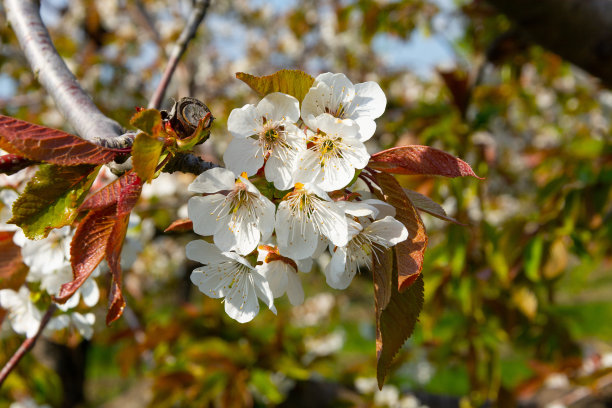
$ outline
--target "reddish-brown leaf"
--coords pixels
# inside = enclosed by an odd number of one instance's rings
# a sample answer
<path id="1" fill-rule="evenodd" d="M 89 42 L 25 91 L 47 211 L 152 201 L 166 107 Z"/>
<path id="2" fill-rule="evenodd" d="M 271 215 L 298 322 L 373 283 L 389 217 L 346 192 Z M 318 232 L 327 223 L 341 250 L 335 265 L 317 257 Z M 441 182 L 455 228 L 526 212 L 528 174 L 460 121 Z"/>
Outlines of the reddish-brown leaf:
<path id="1" fill-rule="evenodd" d="M 106 257 L 112 278 L 111 287 L 109 297 L 109 306 L 106 318 L 106 324 L 109 325 L 116 320 L 122 315 L 126 303 L 121 292 L 122 274 L 120 260 L 121 252 L 127 229 L 128 228 L 129 216 L 132 206 L 126 213 L 119 217 L 116 221 L 112 232 L 109 238 L 106 249 Z"/>
<path id="2" fill-rule="evenodd" d="M 117 203 L 117 215 L 120 216 L 129 215 L 140 197 L 143 184 L 141 179 L 135 174 L 129 173 L 126 178 L 124 185 L 120 192 Z"/>
<path id="3" fill-rule="evenodd" d="M 454 223 L 460 225 L 465 226 L 465 224 L 462 224 L 452 217 L 448 216 L 446 212 L 442 206 L 430 199 L 430 198 L 415 191 L 407 189 L 404 189 L 404 191 L 414 206 L 420 210 L 423 211 L 440 219 Z"/>
<path id="4" fill-rule="evenodd" d="M 409 199 L 400 185 L 393 176 L 385 173 L 377 173 L 376 176 L 377 181 L 382 190 L 385 197 L 385 201 L 396 208 L 396 217 L 407 229 L 409 233 L 408 239 L 397 244 L 395 248 L 398 273 L 398 290 L 401 292 L 407 289 L 418 277 L 422 271 L 424 255 L 427 244 L 427 237 L 424 225 L 416 209 Z"/>
<path id="5" fill-rule="evenodd" d="M 122 203 L 120 213 L 122 214 L 131 203 L 130 211 L 138 198 L 142 187 L 142 183 L 138 176 L 133 172 L 128 172 L 92 195 L 91 197 L 87 198 L 79 208 L 80 211 L 92 210 L 104 208 L 116 204 Z"/>
<path id="6" fill-rule="evenodd" d="M 117 220 L 116 209 L 116 205 L 112 205 L 107 207 L 91 211 L 78 225 L 71 243 L 71 261 L 74 280 L 63 285 L 62 286 L 58 295 L 55 300 L 61 303 L 66 302 L 86 280 L 102 260 L 105 257 L 107 244 L 115 226 Z"/>
<path id="7" fill-rule="evenodd" d="M 393 252 L 390 248 L 383 250 L 378 250 L 373 256 L 373 264 L 372 268 L 375 300 L 375 306 L 377 319 L 389 303 L 392 292 L 392 288 L 393 284 L 392 280 L 393 260 Z"/>
<path id="8" fill-rule="evenodd" d="M 117 154 L 125 153 L 125 149 L 108 149 L 82 139 L 74 135 L 59 130 L 41 126 L 6 116 L 0 115 L 0 147 L 10 153 L 18 155 L 28 159 L 62 165 L 91 164 L 103 164 L 114 160 Z"/>
<path id="9" fill-rule="evenodd" d="M 431 147 L 418 145 L 409 145 L 388 149 L 374 154 L 371 158 L 368 166 L 374 169 L 389 173 L 413 175 L 437 175 L 449 177 L 472 176 L 480 179 L 466 162 L 443 151 Z"/>
<path id="10" fill-rule="evenodd" d="M 0 156 L 0 174 L 4 174 L 11 175 L 19 171 L 36 163 L 36 162 L 21 156 L 14 154 L 7 154 Z"/>
<path id="11" fill-rule="evenodd" d="M 180 220 L 176 220 L 169 225 L 164 231 L 165 232 L 183 232 L 192 231 L 193 229 L 193 224 L 191 220 L 189 219 L 178 219 Z"/>
<path id="12" fill-rule="evenodd" d="M 389 303 L 377 318 L 376 326 L 377 332 L 376 344 L 377 358 L 377 379 L 379 388 L 382 389 L 383 384 L 393 359 L 408 337 L 412 334 L 424 302 L 424 284 L 422 276 L 419 276 L 412 286 L 401 294 L 393 284 L 392 291 Z M 395 271 L 393 271 L 393 278 L 397 277 Z"/>
<path id="13" fill-rule="evenodd" d="M 471 97 L 470 82 L 469 76 L 466 72 L 456 69 L 452 70 L 437 70 L 450 92 L 452 97 L 453 103 L 460 113 L 462 117 L 465 116 L 469 103 Z"/>
<path id="14" fill-rule="evenodd" d="M 0 289 L 10 289 L 17 290 L 25 281 L 28 269 L 22 261 L 21 248 L 13 243 L 13 232 L 4 231 L 0 231 Z"/>

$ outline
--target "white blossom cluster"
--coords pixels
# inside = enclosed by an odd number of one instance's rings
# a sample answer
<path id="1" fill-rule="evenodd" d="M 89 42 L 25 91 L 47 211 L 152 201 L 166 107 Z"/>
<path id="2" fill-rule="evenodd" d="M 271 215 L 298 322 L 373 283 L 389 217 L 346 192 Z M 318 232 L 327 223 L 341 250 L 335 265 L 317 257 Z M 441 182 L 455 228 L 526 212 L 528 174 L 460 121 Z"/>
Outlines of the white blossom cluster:
<path id="1" fill-rule="evenodd" d="M 309 272 L 313 261 L 328 248 L 332 258 L 324 271 L 327 283 L 333 288 L 342 289 L 347 288 L 360 267 L 371 267 L 377 250 L 393 246 L 409 237 L 406 227 L 394 218 L 395 209 L 386 203 L 349 190 L 359 170 L 366 166 L 370 158 L 364 143 L 373 136 L 376 126 L 374 120 L 381 116 L 386 106 L 386 98 L 380 86 L 374 82 L 354 84 L 343 74 L 324 73 L 318 76 L 300 106 L 299 101 L 292 96 L 277 92 L 267 95 L 256 105 L 248 105 L 232 111 L 228 119 L 228 130 L 234 136 L 224 155 L 225 168 L 216 168 L 200 174 L 189 187 L 190 192 L 199 193 L 188 201 L 188 214 L 197 235 L 212 236 L 213 245 L 201 239 L 189 243 L 186 249 L 187 257 L 204 264 L 192 272 L 191 279 L 203 293 L 213 298 L 224 298 L 226 314 L 240 322 L 249 322 L 259 311 L 259 298 L 275 313 L 274 299 L 286 293 L 292 305 L 302 304 L 304 295 L 298 272 Z"/>
<path id="2" fill-rule="evenodd" d="M 70 257 L 69 250 L 73 234 L 68 226 L 51 231 L 47 238 L 35 241 L 27 239 L 22 230 L 18 229 L 13 236 L 13 242 L 21 248 L 23 262 L 30 268 L 25 281 L 32 285 L 37 285 L 40 290 L 50 295 L 58 295 L 62 284 L 69 282 L 73 279 L 71 266 L 69 261 Z M 44 330 L 48 333 L 72 326 L 77 329 L 84 338 L 90 339 L 93 334 L 93 325 L 95 321 L 95 315 L 91 313 L 82 314 L 74 310 L 79 304 L 82 299 L 86 306 L 92 307 L 98 302 L 100 295 L 99 289 L 93 278 L 98 274 L 97 269 L 67 302 L 58 306 L 62 314 L 52 318 Z M 8 311 L 8 319 L 13 330 L 17 333 L 32 337 L 37 333 L 44 313 L 36 305 L 36 296 L 24 285 L 17 291 L 6 289 L 0 290 L 0 306 Z"/>
<path id="3" fill-rule="evenodd" d="M 26 284 L 17 290 L 7 289 L 0 289 L 0 306 L 8 312 L 6 321 L 13 331 L 29 338 L 35 336 L 39 328 L 44 312 L 40 309 L 41 298 L 40 294 L 45 293 L 49 296 L 58 296 L 62 285 L 74 280 L 70 260 L 70 244 L 75 232 L 68 226 L 51 231 L 47 237 L 41 240 L 29 240 L 18 226 L 6 223 L 11 216 L 11 206 L 18 196 L 17 191 L 7 188 L 0 190 L 0 231 L 13 231 L 13 243 L 20 247 L 22 260 L 27 267 Z M 71 327 L 77 330 L 84 338 L 89 339 L 93 336 L 95 320 L 95 315 L 91 312 L 83 314 L 75 310 L 82 301 L 85 306 L 92 307 L 97 304 L 100 298 L 100 292 L 95 279 L 100 273 L 100 268 L 96 268 L 85 282 L 64 304 L 57 305 L 60 312 L 49 321 L 45 328 L 44 334 L 48 334 Z M 134 261 L 139 248 L 133 244 L 134 239 L 128 236 L 122 252 L 121 267 L 127 270 Z M 130 219 L 130 226 L 139 223 L 139 218 L 133 215 Z"/>

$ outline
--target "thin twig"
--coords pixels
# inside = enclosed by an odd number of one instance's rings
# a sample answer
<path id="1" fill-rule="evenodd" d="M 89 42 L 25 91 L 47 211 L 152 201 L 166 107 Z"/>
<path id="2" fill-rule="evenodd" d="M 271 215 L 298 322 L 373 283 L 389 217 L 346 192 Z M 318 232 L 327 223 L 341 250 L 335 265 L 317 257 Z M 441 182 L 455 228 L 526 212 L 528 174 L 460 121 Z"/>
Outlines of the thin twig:
<path id="1" fill-rule="evenodd" d="M 56 303 L 52 303 L 47 310 L 40 323 L 37 333 L 33 337 L 25 339 L 18 349 L 0 371 L 0 388 L 7 377 L 17 365 L 27 352 L 33 348 L 37 340 L 44 329 L 49 322 L 52 316 L 57 309 Z"/>
<path id="2" fill-rule="evenodd" d="M 192 154 L 181 153 L 174 156 L 170 159 L 163 169 L 164 172 L 168 173 L 172 173 L 176 171 L 198 175 L 206 171 L 219 166 L 218 165 L 204 160 L 199 157 Z"/>
<path id="3" fill-rule="evenodd" d="M 14 31 L 33 72 L 47 92 L 54 100 L 59 110 L 80 137 L 91 142 L 110 147 L 124 147 L 131 143 L 132 134 L 124 134 L 123 128 L 115 121 L 104 115 L 96 106 L 79 84 L 77 80 L 58 53 L 53 44 L 48 32 L 41 19 L 39 11 L 39 2 L 34 0 L 3 0 L 8 20 Z"/>
<path id="4" fill-rule="evenodd" d="M 172 50 L 164 72 L 160 81 L 149 103 L 148 108 L 159 109 L 167 88 L 173 75 L 177 65 L 180 59 L 186 50 L 189 42 L 194 38 L 198 28 L 205 16 L 208 8 L 210 4 L 210 0 L 195 0 L 192 13 L 184 29 L 178 39 Z"/>

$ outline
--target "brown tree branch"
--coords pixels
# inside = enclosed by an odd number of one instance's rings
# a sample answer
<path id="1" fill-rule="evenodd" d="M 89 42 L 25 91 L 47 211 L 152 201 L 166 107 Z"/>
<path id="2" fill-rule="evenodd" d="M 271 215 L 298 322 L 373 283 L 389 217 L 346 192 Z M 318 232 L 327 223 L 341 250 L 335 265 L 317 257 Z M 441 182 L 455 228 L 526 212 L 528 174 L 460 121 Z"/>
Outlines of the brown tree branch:
<path id="1" fill-rule="evenodd" d="M 488 2 L 517 24 L 521 31 L 532 41 L 546 48 L 602 80 L 608 87 L 612 87 L 612 2 L 608 0 L 488 0 Z"/>
<path id="2" fill-rule="evenodd" d="M 39 11 L 39 2 L 34 0 L 3 0 L 8 20 L 33 71 L 44 88 L 53 98 L 59 110 L 81 138 L 108 147 L 125 147 L 131 145 L 132 133 L 124 134 L 123 128 L 115 121 L 104 115 L 80 86 L 77 80 L 57 52 L 52 42 L 48 32 L 41 19 Z"/>
<path id="3" fill-rule="evenodd" d="M 210 4 L 210 0 L 194 0 L 193 10 L 185 27 L 178 39 L 172 50 L 164 72 L 160 81 L 149 103 L 148 108 L 160 109 L 162 100 L 179 61 L 186 50 L 189 42 L 194 38 L 198 28 L 205 16 Z"/>
<path id="4" fill-rule="evenodd" d="M 0 371 L 0 388 L 7 377 L 17 365 L 22 358 L 33 348 L 37 340 L 44 329 L 49 322 L 52 316 L 57 309 L 56 303 L 52 303 L 47 310 L 40 323 L 37 333 L 32 338 L 26 338 L 17 350 Z"/>
<path id="5" fill-rule="evenodd" d="M 177 154 L 169 160 L 167 164 L 163 167 L 163 172 L 170 173 L 177 171 L 198 175 L 206 171 L 219 166 L 213 163 L 205 161 L 199 157 L 192 154 Z"/>

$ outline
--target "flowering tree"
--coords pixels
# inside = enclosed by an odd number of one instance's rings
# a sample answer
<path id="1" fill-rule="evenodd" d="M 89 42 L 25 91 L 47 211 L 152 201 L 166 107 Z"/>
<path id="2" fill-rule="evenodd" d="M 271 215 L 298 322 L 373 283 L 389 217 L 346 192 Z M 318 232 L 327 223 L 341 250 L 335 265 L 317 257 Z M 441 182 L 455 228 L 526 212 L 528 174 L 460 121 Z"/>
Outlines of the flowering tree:
<path id="1" fill-rule="evenodd" d="M 311 297 L 302 281 L 322 283 L 335 290 L 348 290 L 350 300 L 364 295 L 362 281 L 369 280 L 367 296 L 374 308 L 368 319 L 374 329 L 368 344 L 377 363 L 361 365 L 361 371 L 376 370 L 376 385 L 381 388 L 388 374 L 407 357 L 400 350 L 416 328 L 422 349 L 441 343 L 447 348 L 438 357 L 446 365 L 447 355 L 466 359 L 472 400 L 477 403 L 507 391 L 495 381 L 500 355 L 488 339 L 517 331 L 510 325 L 520 317 L 538 328 L 539 285 L 551 284 L 561 274 L 558 260 L 567 257 L 568 241 L 558 226 L 548 235 L 533 232 L 531 223 L 511 237 L 503 235 L 520 229 L 513 224 L 497 229 L 494 219 L 482 215 L 486 205 L 504 207 L 477 182 L 435 187 L 429 176 L 476 177 L 469 164 L 442 150 L 416 143 L 411 131 L 420 134 L 419 142 L 445 148 L 478 164 L 478 173 L 515 181 L 526 178 L 508 174 L 516 154 L 495 156 L 485 132 L 525 111 L 490 102 L 513 93 L 486 83 L 486 64 L 471 75 L 459 69 L 439 72 L 445 94 L 443 102 L 432 100 L 426 89 L 410 117 L 398 115 L 409 96 L 403 93 L 406 77 L 379 79 L 367 65 L 372 57 L 355 44 L 369 44 L 377 29 L 401 34 L 411 29 L 412 19 L 394 20 L 408 11 L 429 17 L 427 2 L 349 5 L 335 8 L 336 32 L 352 35 L 350 42 L 341 36 L 325 36 L 325 20 L 321 16 L 321 35 L 332 56 L 347 54 L 345 71 L 311 66 L 300 57 L 318 52 L 315 46 L 296 56 L 289 70 L 257 65 L 262 43 L 253 48 L 253 75 L 224 67 L 216 70 L 220 80 L 197 92 L 187 92 L 167 111 L 160 107 L 178 63 L 208 10 L 208 1 L 196 1 L 186 23 L 169 38 L 175 41 L 157 87 L 141 93 L 153 95 L 145 108 L 124 108 L 122 114 L 104 115 L 82 89 L 54 49 L 33 1 L 5 1 L 5 12 L 33 70 L 76 134 L 38 125 L 42 121 L 15 111 L 0 117 L 0 170 L 9 176 L 0 189 L 2 208 L 0 305 L 5 312 L 4 325 L 22 344 L 11 343 L 0 381 L 4 380 L 41 335 L 74 343 L 93 337 L 98 299 L 108 298 L 105 320 L 109 331 L 128 326 L 135 344 L 117 359 L 123 373 L 154 358 L 157 370 L 154 402 L 171 405 L 178 388 L 190 403 L 202 383 L 208 383 L 212 397 L 201 396 L 202 405 L 223 394 L 221 405 L 249 405 L 247 389 L 282 389 L 281 383 L 269 386 L 272 376 L 251 361 L 278 361 L 288 379 L 304 379 L 304 375 L 282 354 L 274 354 L 259 344 L 268 342 L 307 361 L 330 352 L 314 340 L 306 339 L 308 352 L 294 351 L 284 337 L 283 294 L 297 311 L 328 302 L 324 292 Z M 150 273 L 135 286 L 129 279 L 139 252 L 151 249 L 152 236 L 193 262 L 185 263 L 187 282 L 201 292 L 197 301 L 220 306 L 233 321 L 224 324 L 219 310 L 173 304 L 170 321 L 143 328 L 137 319 L 149 306 L 142 303 L 137 314 L 130 306 L 141 300 L 156 280 L 162 287 L 167 281 Z M 165 341 L 178 343 L 187 320 L 195 320 L 192 343 L 200 342 L 202 327 L 230 338 L 247 337 L 258 347 L 257 354 L 207 341 L 203 351 L 195 346 L 164 360 L 157 354 Z M 179 210 L 159 220 L 151 190 L 174 187 Z M 302 35 L 312 29 L 306 6 L 287 13 L 291 35 Z M 425 253 L 429 239 L 422 213 L 453 223 L 443 235 L 434 235 L 435 249 Z M 437 313 L 449 313 L 458 329 L 442 341 L 434 330 Z M 224 105 L 216 101 L 223 90 L 247 84 L 255 93 Z M 360 12 L 364 22 L 376 15 L 390 16 L 362 30 L 353 25 Z M 426 195 L 457 204 L 454 218 Z M 276 327 L 277 342 L 254 333 L 265 325 Z M 154 270 L 163 250 L 161 245 L 148 256 L 147 272 Z M 106 90 L 128 99 L 127 86 L 106 86 Z M 425 301 L 431 305 L 422 329 L 417 323 Z M 199 368 L 183 368 L 185 354 L 200 362 Z M 587 189 L 601 182 L 580 170 Z M 224 393 L 214 382 L 215 373 L 224 373 Z M 483 22 L 477 5 L 472 12 L 476 28 Z M 283 399 L 269 391 L 262 400 L 277 403 Z M 510 163 L 491 170 L 499 157 L 507 157 Z M 516 242 L 525 243 L 525 254 L 516 256 Z M 468 207 L 469 198 L 477 197 L 482 208 Z M 180 265 L 170 265 L 164 273 L 180 273 Z M 535 183 L 544 183 L 548 176 L 535 172 Z M 571 239 L 581 243 L 587 231 L 578 232 Z M 167 176 L 185 174 L 182 185 Z M 147 231 L 154 218 L 157 227 L 167 231 Z M 205 71 L 207 56 L 198 61 L 198 69 Z M 529 164 L 542 161 L 527 151 Z M 554 227 L 540 220 L 536 230 Z M 309 48 L 309 39 L 298 37 L 298 42 Z M 430 283 L 420 274 L 432 270 Z M 368 390 L 367 380 L 354 385 Z M 340 335 L 327 339 L 329 344 L 337 343 Z M 192 97 L 202 95 L 208 106 Z M 425 282 L 431 295 L 424 300 Z M 268 310 L 259 314 L 261 300 Z"/>

